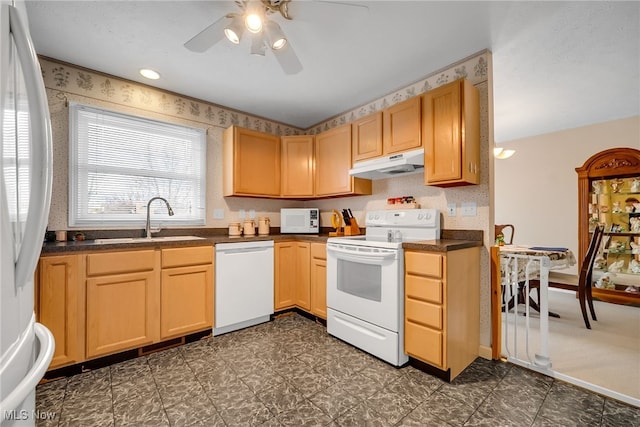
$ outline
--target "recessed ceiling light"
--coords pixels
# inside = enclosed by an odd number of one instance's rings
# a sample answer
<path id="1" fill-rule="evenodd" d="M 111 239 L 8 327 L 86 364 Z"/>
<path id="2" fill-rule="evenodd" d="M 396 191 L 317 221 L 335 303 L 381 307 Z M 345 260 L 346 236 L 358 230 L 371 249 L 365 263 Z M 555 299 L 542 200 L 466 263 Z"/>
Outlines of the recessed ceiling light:
<path id="1" fill-rule="evenodd" d="M 149 79 L 156 80 L 160 78 L 160 74 L 157 72 L 151 69 L 140 69 L 139 72 L 142 76 Z"/>

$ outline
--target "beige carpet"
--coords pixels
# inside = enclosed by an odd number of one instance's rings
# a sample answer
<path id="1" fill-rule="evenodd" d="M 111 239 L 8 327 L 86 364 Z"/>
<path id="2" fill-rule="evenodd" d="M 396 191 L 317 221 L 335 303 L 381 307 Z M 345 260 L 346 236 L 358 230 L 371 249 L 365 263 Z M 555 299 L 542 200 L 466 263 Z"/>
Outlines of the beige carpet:
<path id="1" fill-rule="evenodd" d="M 591 322 L 592 330 L 585 329 L 578 301 L 573 293 L 551 289 L 549 293 L 549 306 L 551 311 L 559 314 L 561 318 L 549 318 L 549 353 L 554 371 L 636 399 L 640 399 L 640 308 L 617 305 L 596 301 L 595 308 L 598 321 Z M 530 321 L 529 354 L 533 355 L 540 350 L 539 331 L 539 321 L 535 312 Z M 518 316 L 518 340 L 517 344 L 518 358 L 526 360 L 524 329 L 524 316 Z M 504 326 L 503 326 L 503 353 L 506 352 Z M 512 340 L 509 344 L 513 354 L 514 345 Z M 523 310 L 524 306 L 520 305 L 519 310 Z"/>

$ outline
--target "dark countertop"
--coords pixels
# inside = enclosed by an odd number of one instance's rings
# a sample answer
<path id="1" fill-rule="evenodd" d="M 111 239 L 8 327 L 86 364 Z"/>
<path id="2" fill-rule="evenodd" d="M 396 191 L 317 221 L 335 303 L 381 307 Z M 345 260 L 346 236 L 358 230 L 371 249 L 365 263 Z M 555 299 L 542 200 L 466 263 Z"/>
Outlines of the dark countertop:
<path id="1" fill-rule="evenodd" d="M 311 235 L 303 234 L 273 234 L 264 236 L 244 237 L 229 237 L 226 233 L 226 229 L 221 229 L 219 233 L 209 233 L 205 235 L 195 232 L 191 229 L 183 234 L 203 237 L 202 239 L 190 240 L 140 242 L 105 243 L 97 243 L 93 240 L 57 242 L 44 242 L 41 255 L 49 255 L 76 252 L 90 252 L 112 250 L 128 250 L 158 248 L 185 247 L 209 245 L 213 246 L 219 243 L 228 243 L 272 240 L 276 242 L 289 241 L 303 241 L 325 243 L 328 238 L 328 234 Z M 403 249 L 444 252 L 473 247 L 483 246 L 482 231 L 470 230 L 442 230 L 443 239 L 403 243 Z M 97 238 L 107 238 L 107 236 L 100 236 Z"/>

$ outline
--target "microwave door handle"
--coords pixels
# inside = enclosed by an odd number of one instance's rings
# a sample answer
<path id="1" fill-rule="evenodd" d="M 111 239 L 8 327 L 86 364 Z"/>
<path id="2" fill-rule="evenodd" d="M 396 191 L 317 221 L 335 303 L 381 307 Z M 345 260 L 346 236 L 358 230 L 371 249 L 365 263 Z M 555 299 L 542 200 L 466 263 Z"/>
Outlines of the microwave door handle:
<path id="1" fill-rule="evenodd" d="M 27 97 L 29 105 L 31 138 L 31 163 L 30 174 L 31 182 L 28 211 L 25 226 L 26 232 L 22 240 L 16 262 L 15 278 L 17 286 L 21 287 L 28 283 L 33 281 L 33 273 L 41 252 L 43 238 L 48 220 L 52 180 L 52 138 L 50 120 L 46 94 L 36 53 L 32 42 L 29 38 L 27 30 L 15 7 L 9 6 L 9 18 L 19 60 L 22 66 L 25 82 Z"/>
<path id="2" fill-rule="evenodd" d="M 366 253 L 356 252 L 338 248 L 328 246 L 326 251 L 337 254 L 337 258 L 349 261 L 365 263 L 378 264 L 384 260 L 393 259 L 396 257 L 396 253 L 391 252 L 387 253 L 376 253 L 370 252 Z"/>

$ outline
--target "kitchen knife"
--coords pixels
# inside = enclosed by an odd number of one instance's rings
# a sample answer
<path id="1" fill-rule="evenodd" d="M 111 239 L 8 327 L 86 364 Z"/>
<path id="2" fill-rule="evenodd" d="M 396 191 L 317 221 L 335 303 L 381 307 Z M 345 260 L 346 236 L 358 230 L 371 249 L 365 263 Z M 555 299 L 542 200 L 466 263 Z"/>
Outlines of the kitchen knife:
<path id="1" fill-rule="evenodd" d="M 351 209 L 348 209 L 349 216 L 350 218 L 354 218 L 353 214 L 352 213 Z"/>
<path id="2" fill-rule="evenodd" d="M 346 209 L 343 209 L 342 212 L 343 218 L 345 222 L 345 225 L 350 226 L 350 218 L 348 213 Z"/>

